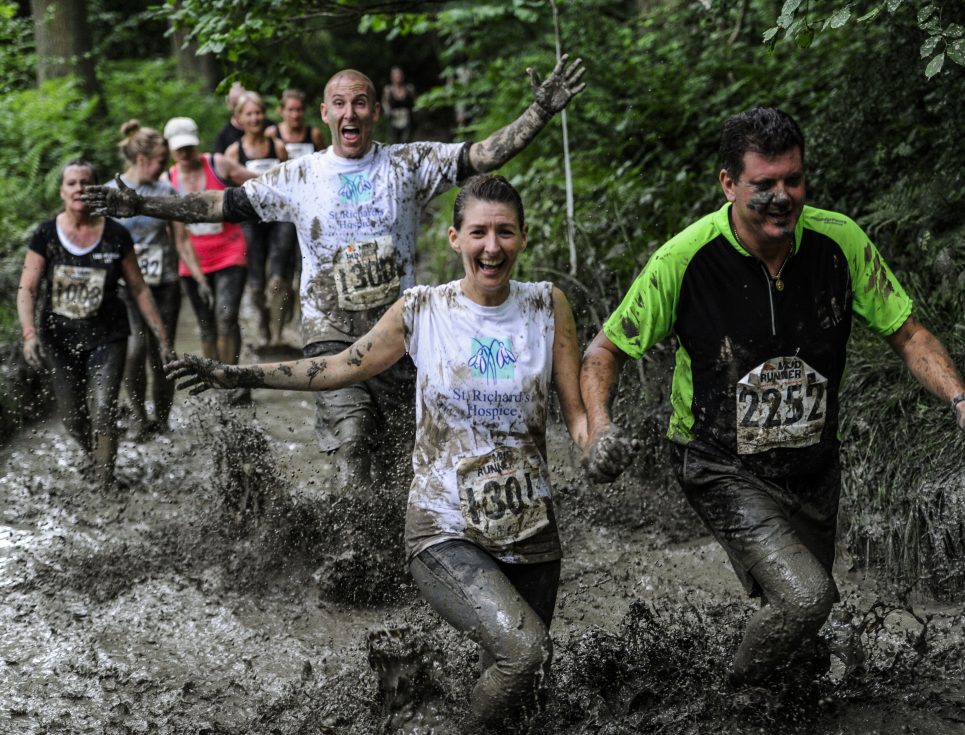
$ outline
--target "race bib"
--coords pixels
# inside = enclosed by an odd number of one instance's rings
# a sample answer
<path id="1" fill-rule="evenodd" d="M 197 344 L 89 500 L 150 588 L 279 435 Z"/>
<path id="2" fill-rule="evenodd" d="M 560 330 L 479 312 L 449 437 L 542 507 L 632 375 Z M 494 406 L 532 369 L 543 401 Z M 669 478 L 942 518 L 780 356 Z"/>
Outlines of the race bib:
<path id="1" fill-rule="evenodd" d="M 186 224 L 186 228 L 189 234 L 196 236 L 215 235 L 223 233 L 223 223 L 219 222 L 212 222 L 210 223 L 194 223 Z"/>
<path id="2" fill-rule="evenodd" d="M 150 286 L 156 286 L 161 284 L 163 276 L 164 250 L 162 246 L 158 244 L 151 245 L 135 244 L 135 252 L 140 270 L 146 284 Z"/>
<path id="3" fill-rule="evenodd" d="M 736 387 L 737 427 L 737 454 L 753 454 L 776 448 L 799 448 L 813 445 L 819 442 L 824 428 L 827 408 L 827 379 L 798 357 L 777 357 L 765 362 L 751 371 L 740 380 Z"/>
<path id="4" fill-rule="evenodd" d="M 395 128 L 405 128 L 409 125 L 411 117 L 410 109 L 405 107 L 399 108 L 392 108 L 390 112 L 391 122 L 391 126 Z"/>
<path id="5" fill-rule="evenodd" d="M 548 488 L 542 487 L 539 458 L 525 455 L 522 450 L 512 447 L 500 447 L 485 455 L 460 460 L 456 469 L 460 506 L 468 531 L 475 531 L 486 540 L 500 544 L 510 543 L 531 537 L 549 524 L 548 501 Z"/>
<path id="6" fill-rule="evenodd" d="M 301 143 L 285 143 L 285 147 L 289 159 L 294 159 L 313 153 L 315 149 L 313 144 L 309 142 L 303 142 Z"/>
<path id="7" fill-rule="evenodd" d="M 54 313 L 69 318 L 76 319 L 88 317 L 96 312 L 102 303 L 107 272 L 103 269 L 62 265 L 58 265 L 54 268 L 52 280 L 52 309 Z"/>
<path id="8" fill-rule="evenodd" d="M 370 309 L 390 303 L 399 296 L 401 281 L 396 255 L 396 250 L 391 236 L 381 236 L 369 241 L 350 243 L 337 252 L 333 265 L 339 308 L 349 311 L 358 311 Z"/>
<path id="9" fill-rule="evenodd" d="M 246 168 L 260 175 L 275 167 L 275 166 L 279 164 L 279 160 L 274 158 L 267 158 L 265 159 L 255 159 L 249 160 L 245 163 Z"/>

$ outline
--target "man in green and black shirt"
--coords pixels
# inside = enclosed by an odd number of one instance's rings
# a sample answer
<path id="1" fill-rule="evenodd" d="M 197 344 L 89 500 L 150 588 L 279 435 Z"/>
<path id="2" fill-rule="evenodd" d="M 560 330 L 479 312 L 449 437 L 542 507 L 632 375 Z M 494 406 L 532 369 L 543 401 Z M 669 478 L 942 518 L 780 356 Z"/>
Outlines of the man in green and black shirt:
<path id="1" fill-rule="evenodd" d="M 959 426 L 965 429 L 965 385 L 942 344 L 912 316 L 912 303 L 865 233 L 845 215 L 805 206 L 804 141 L 798 125 L 784 112 L 758 107 L 728 119 L 722 132 L 720 182 L 727 201 L 721 209 L 695 222 L 658 249 L 585 353 L 581 381 L 593 441 L 586 466 L 596 479 L 611 481 L 631 459 L 627 441 L 609 419 L 609 403 L 625 358 L 638 359 L 659 340 L 673 334 L 678 343 L 672 388 L 671 455 L 676 475 L 690 503 L 726 551 L 749 594 L 762 596 L 765 603 L 749 622 L 731 673 L 735 683 L 762 681 L 797 654 L 804 659 L 838 595 L 831 575 L 840 482 L 838 443 L 839 390 L 853 315 L 885 338 L 927 390 L 952 404 Z"/>

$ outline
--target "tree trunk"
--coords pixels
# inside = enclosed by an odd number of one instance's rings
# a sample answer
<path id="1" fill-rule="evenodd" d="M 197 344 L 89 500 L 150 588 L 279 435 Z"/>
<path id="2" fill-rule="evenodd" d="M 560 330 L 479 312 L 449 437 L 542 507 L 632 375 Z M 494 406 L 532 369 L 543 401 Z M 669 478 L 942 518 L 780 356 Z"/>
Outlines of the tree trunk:
<path id="1" fill-rule="evenodd" d="M 75 73 L 81 80 L 88 95 L 99 97 L 101 109 L 106 109 L 100 84 L 96 75 L 93 57 L 92 36 L 88 25 L 86 0 L 31 0 L 31 11 L 34 25 L 37 54 L 37 83 Z"/>
<path id="2" fill-rule="evenodd" d="M 201 82 L 204 89 L 209 92 L 214 92 L 223 75 L 218 59 L 212 54 L 197 55 L 198 46 L 196 42 L 187 40 L 188 32 L 172 27 L 172 52 L 176 59 L 178 76 L 182 79 L 188 81 Z"/>

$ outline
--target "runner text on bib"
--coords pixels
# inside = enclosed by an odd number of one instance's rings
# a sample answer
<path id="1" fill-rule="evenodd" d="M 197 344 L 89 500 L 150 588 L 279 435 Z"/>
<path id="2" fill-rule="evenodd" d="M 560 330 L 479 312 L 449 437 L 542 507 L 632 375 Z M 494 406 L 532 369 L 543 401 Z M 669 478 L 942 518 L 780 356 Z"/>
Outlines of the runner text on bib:
<path id="1" fill-rule="evenodd" d="M 103 269 L 63 265 L 56 265 L 53 272 L 51 301 L 53 312 L 64 317 L 76 319 L 88 317 L 96 312 L 102 303 L 107 272 Z"/>
<path id="2" fill-rule="evenodd" d="M 335 257 L 333 267 L 339 307 L 347 311 L 361 311 L 388 304 L 399 296 L 401 281 L 396 255 L 396 250 L 391 236 L 381 236 L 372 240 L 352 243 L 339 250 Z"/>
<path id="3" fill-rule="evenodd" d="M 274 158 L 269 158 L 265 159 L 254 159 L 248 160 L 245 164 L 246 168 L 260 175 L 270 170 L 279 164 L 279 160 Z"/>
<path id="4" fill-rule="evenodd" d="M 285 147 L 289 159 L 294 159 L 313 153 L 315 149 L 313 144 L 309 142 L 301 142 L 299 143 L 285 143 Z"/>
<path id="5" fill-rule="evenodd" d="M 475 531 L 486 540 L 500 544 L 510 543 L 531 537 L 549 524 L 547 492 L 540 492 L 542 480 L 538 458 L 526 456 L 522 450 L 512 447 L 500 447 L 485 455 L 463 459 L 458 464 L 456 469 L 460 506 L 468 531 Z"/>
<path id="6" fill-rule="evenodd" d="M 164 250 L 162 246 L 158 244 L 148 245 L 137 243 L 135 246 L 135 252 L 140 270 L 146 284 L 150 286 L 156 286 L 162 284 L 164 257 Z"/>
<path id="7" fill-rule="evenodd" d="M 763 363 L 745 375 L 736 385 L 737 431 L 737 454 L 753 454 L 776 448 L 800 448 L 819 443 L 824 428 L 827 405 L 827 379 L 798 357 L 775 357 Z"/>

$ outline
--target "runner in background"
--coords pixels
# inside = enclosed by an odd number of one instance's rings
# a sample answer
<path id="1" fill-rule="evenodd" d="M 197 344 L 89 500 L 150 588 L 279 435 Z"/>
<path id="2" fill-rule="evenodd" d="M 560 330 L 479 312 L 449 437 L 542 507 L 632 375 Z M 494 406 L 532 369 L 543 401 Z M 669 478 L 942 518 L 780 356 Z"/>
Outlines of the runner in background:
<path id="1" fill-rule="evenodd" d="M 237 364 L 242 344 L 239 320 L 240 305 L 247 276 L 247 252 L 244 234 L 239 224 L 219 222 L 188 224 L 186 229 L 213 298 L 213 305 L 183 260 L 178 268 L 181 282 L 197 318 L 203 355 L 228 364 Z M 222 156 L 200 153 L 197 124 L 190 118 L 176 117 L 166 123 L 164 133 L 176 162 L 168 171 L 169 182 L 180 197 L 203 191 L 224 191 L 227 182 L 254 176 L 252 172 Z M 244 403 L 250 401 L 250 391 L 242 390 L 225 395 L 229 402 Z"/>
<path id="2" fill-rule="evenodd" d="M 552 387 L 556 390 L 564 420 L 574 442 L 583 450 L 586 443 L 586 415 L 578 389 L 579 345 L 573 316 L 565 295 L 549 282 L 527 283 L 510 280 L 517 258 L 526 248 L 528 230 L 518 192 L 502 176 L 482 175 L 470 178 L 457 197 L 447 238 L 462 259 L 464 278 L 437 287 L 419 286 L 406 290 L 367 334 L 341 353 L 291 362 L 231 367 L 191 355 L 169 366 L 169 374 L 195 393 L 210 388 L 266 388 L 325 391 L 373 379 L 408 354 L 417 367 L 417 431 L 412 460 L 414 476 L 409 493 L 405 535 L 408 567 L 425 599 L 441 617 L 481 646 L 481 672 L 470 701 L 474 715 L 493 726 L 535 709 L 553 655 L 549 632 L 559 584 L 561 549 L 553 504 L 545 435 Z M 391 674 L 389 661 L 375 661 L 376 669 Z"/>
<path id="3" fill-rule="evenodd" d="M 292 281 L 298 250 L 295 229 L 289 223 L 261 221 L 242 223 L 248 247 L 248 294 L 256 315 L 261 346 L 280 346 L 284 344 L 283 329 L 292 316 L 294 296 L 292 288 Z M 265 135 L 265 106 L 260 96 L 252 92 L 245 92 L 239 99 L 235 109 L 235 117 L 244 129 L 243 136 L 225 150 L 225 158 L 248 169 L 256 176 L 263 174 L 288 159 L 286 143 Z"/>
<path id="4" fill-rule="evenodd" d="M 24 359 L 37 370 L 49 365 L 52 369 L 56 400 L 64 425 L 92 461 L 92 477 L 99 488 L 113 489 L 118 436 L 117 403 L 123 373 L 130 329 L 125 307 L 118 294 L 118 283 L 123 277 L 134 303 L 159 343 L 161 360 L 168 363 L 175 355 L 150 291 L 140 273 L 130 233 L 116 221 L 92 214 L 80 197 L 84 188 L 97 182 L 95 170 L 91 164 L 78 158 L 67 163 L 61 173 L 60 195 L 65 208 L 54 218 L 40 224 L 29 241 L 17 297 L 17 308 L 22 331 Z M 42 282 L 45 286 L 38 329 L 35 323 L 35 308 Z"/>
<path id="5" fill-rule="evenodd" d="M 389 120 L 391 144 L 411 142 L 414 128 L 413 111 L 416 99 L 416 93 L 413 85 L 405 81 L 404 72 L 399 66 L 392 66 L 390 72 L 390 83 L 383 88 L 382 101 L 382 107 Z"/>
<path id="6" fill-rule="evenodd" d="M 213 297 L 183 224 L 140 215 L 118 220 L 131 234 L 141 273 L 150 289 L 171 343 L 175 341 L 181 302 L 181 289 L 178 276 L 179 257 L 196 282 L 200 297 L 211 306 Z M 162 433 L 168 430 L 168 419 L 174 395 L 174 386 L 165 378 L 160 344 L 144 322 L 139 309 L 127 287 L 122 284 L 118 293 L 126 305 L 130 327 L 124 383 L 131 410 L 130 430 L 136 439 L 144 439 L 152 433 Z M 121 128 L 123 138 L 117 146 L 128 167 L 122 177 L 125 184 L 145 195 L 171 195 L 175 193 L 170 184 L 158 181 L 168 162 L 169 153 L 166 141 L 157 130 L 141 126 L 137 120 L 128 120 Z M 147 364 L 150 368 L 154 416 L 149 420 L 145 404 L 148 375 Z M 117 186 L 112 180 L 107 186 Z"/>

